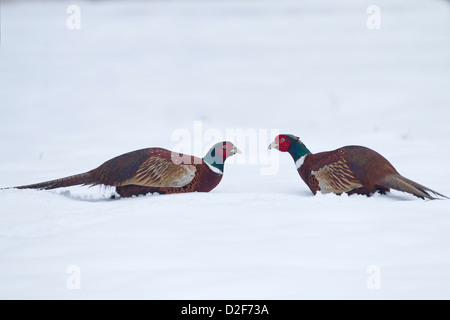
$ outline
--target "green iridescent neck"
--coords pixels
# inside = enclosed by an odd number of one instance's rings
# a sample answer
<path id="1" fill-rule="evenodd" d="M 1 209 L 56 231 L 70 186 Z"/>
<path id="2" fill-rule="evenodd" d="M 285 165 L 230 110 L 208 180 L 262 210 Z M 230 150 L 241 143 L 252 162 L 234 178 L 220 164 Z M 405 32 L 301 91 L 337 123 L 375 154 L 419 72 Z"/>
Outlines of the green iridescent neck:
<path id="1" fill-rule="evenodd" d="M 303 156 L 311 153 L 309 150 L 302 142 L 298 141 L 290 147 L 289 151 L 288 151 L 294 160 L 295 162 Z"/>
<path id="2" fill-rule="evenodd" d="M 203 161 L 222 172 L 224 171 L 224 161 L 218 157 L 216 157 L 215 147 L 214 147 L 203 157 Z"/>

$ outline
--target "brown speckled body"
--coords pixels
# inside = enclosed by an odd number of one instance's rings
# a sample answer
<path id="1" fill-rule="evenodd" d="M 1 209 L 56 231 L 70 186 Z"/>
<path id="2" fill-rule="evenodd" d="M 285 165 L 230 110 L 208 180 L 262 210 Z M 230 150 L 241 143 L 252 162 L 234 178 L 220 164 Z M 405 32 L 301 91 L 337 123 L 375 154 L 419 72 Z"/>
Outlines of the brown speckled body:
<path id="1" fill-rule="evenodd" d="M 116 188 L 116 192 L 123 197 L 129 197 L 135 195 L 141 195 L 151 193 L 168 194 L 177 193 L 200 192 L 208 192 L 215 188 L 220 182 L 223 176 L 223 174 L 213 172 L 204 161 L 200 158 L 192 156 L 183 156 L 184 161 L 178 164 L 191 164 L 196 167 L 196 174 L 190 183 L 181 187 L 150 187 L 134 185 L 118 186 Z M 170 161 L 171 159 L 172 152 L 162 149 L 155 150 L 155 147 L 149 151 L 153 156 L 156 152 L 158 157 L 162 157 Z"/>
<path id="2" fill-rule="evenodd" d="M 394 174 L 398 176 L 398 173 L 388 160 L 376 152 L 368 148 L 360 146 L 346 146 L 333 151 L 310 154 L 306 155 L 303 164 L 298 170 L 301 177 L 314 194 L 321 190 L 318 179 L 316 178 L 317 172 L 323 168 L 334 164 L 333 171 L 333 177 L 329 184 L 334 187 L 338 194 L 345 190 L 347 185 L 355 187 L 345 192 L 349 194 L 364 194 L 368 195 L 378 191 L 385 193 L 391 190 L 383 180 L 388 175 Z"/>

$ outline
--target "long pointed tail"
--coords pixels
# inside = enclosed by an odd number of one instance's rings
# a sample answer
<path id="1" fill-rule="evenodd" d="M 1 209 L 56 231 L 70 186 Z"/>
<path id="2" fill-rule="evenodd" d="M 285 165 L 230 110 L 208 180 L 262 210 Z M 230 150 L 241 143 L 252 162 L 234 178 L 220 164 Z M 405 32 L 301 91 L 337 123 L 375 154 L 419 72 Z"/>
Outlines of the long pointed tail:
<path id="1" fill-rule="evenodd" d="M 388 187 L 399 191 L 406 192 L 412 194 L 417 197 L 424 199 L 439 199 L 439 197 L 449 199 L 448 197 L 415 182 L 404 177 L 399 174 L 391 174 L 384 178 L 382 182 Z"/>
<path id="2" fill-rule="evenodd" d="M 53 189 L 62 187 L 66 187 L 78 185 L 87 185 L 96 184 L 91 171 L 88 172 L 63 178 L 34 184 L 14 187 L 18 189 Z"/>

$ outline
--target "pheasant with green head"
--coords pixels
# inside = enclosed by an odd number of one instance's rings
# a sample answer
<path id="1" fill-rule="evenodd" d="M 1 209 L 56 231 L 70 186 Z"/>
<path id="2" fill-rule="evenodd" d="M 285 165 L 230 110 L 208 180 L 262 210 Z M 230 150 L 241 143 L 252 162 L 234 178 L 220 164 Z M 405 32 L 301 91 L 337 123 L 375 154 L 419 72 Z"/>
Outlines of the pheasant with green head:
<path id="1" fill-rule="evenodd" d="M 313 154 L 296 136 L 288 134 L 281 134 L 269 145 L 269 149 L 277 149 L 282 152 L 288 152 L 294 160 L 299 174 L 303 180 L 315 195 L 318 191 L 322 193 L 349 194 L 361 194 L 369 196 L 378 191 L 383 194 L 393 189 L 409 193 L 423 199 L 433 199 L 437 197 L 448 198 L 441 194 L 400 175 L 390 162 L 376 152 L 368 148 L 360 146 L 346 146 L 333 151 L 324 152 Z"/>
<path id="2" fill-rule="evenodd" d="M 168 194 L 173 193 L 200 192 L 209 192 L 219 184 L 223 176 L 225 160 L 231 156 L 241 152 L 230 142 L 224 141 L 216 144 L 207 152 L 204 158 L 199 158 L 192 156 L 178 153 L 161 148 L 147 148 L 127 153 L 114 158 L 106 162 L 97 168 L 82 174 L 35 184 L 15 187 L 19 189 L 52 189 L 77 185 L 97 185 L 114 186 L 117 193 L 123 197 L 128 197 L 150 193 Z"/>

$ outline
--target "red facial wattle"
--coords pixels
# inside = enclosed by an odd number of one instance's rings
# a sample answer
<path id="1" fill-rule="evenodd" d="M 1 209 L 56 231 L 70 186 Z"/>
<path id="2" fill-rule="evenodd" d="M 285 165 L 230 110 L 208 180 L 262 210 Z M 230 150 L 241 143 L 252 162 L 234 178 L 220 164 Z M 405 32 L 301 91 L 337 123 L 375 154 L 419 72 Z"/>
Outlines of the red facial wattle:
<path id="1" fill-rule="evenodd" d="M 278 145 L 278 147 L 279 151 L 283 152 L 287 152 L 289 150 L 290 146 L 290 141 L 287 137 L 283 135 L 280 135 L 276 137 L 276 142 Z"/>
<path id="2" fill-rule="evenodd" d="M 231 143 L 227 142 L 224 142 L 221 148 L 218 148 L 218 154 L 220 158 L 224 160 L 231 156 L 231 151 L 232 151 L 234 147 Z"/>

